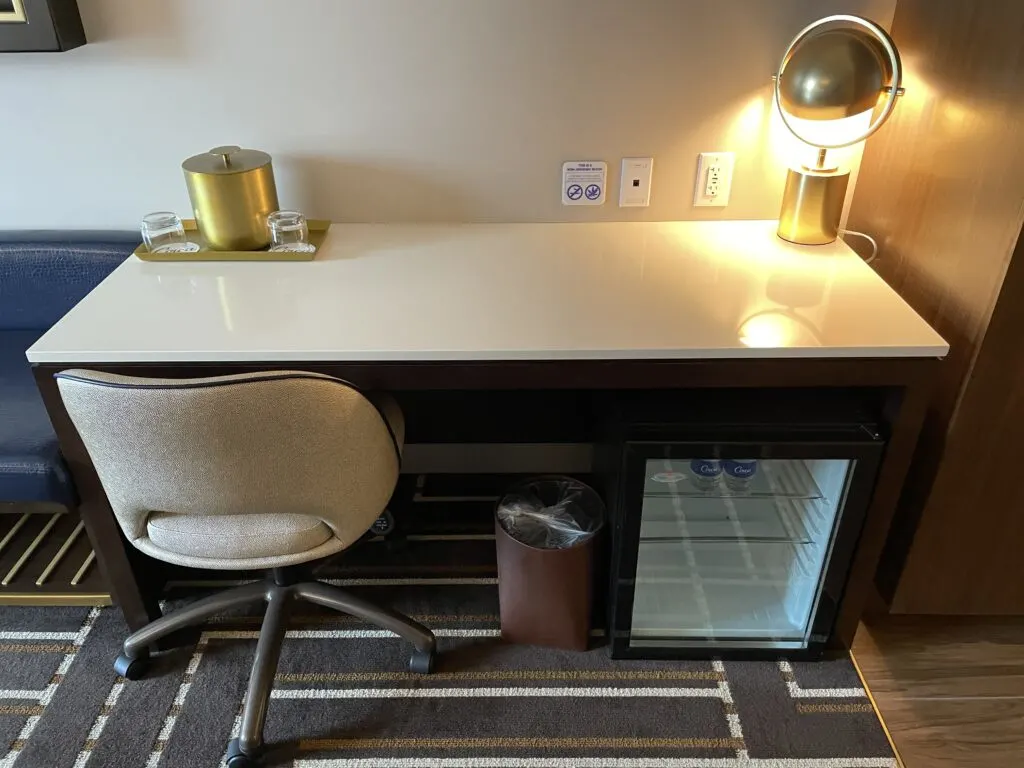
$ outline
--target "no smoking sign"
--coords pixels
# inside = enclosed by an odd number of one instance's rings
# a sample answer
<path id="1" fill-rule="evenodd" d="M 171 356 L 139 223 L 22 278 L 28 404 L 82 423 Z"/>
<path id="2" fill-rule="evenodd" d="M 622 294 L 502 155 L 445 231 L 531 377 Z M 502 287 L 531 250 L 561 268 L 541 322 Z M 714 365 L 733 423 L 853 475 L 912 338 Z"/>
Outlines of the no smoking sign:
<path id="1" fill-rule="evenodd" d="M 562 173 L 562 205 L 602 205 L 605 200 L 607 169 L 606 163 L 602 161 L 571 161 L 563 164 Z"/>

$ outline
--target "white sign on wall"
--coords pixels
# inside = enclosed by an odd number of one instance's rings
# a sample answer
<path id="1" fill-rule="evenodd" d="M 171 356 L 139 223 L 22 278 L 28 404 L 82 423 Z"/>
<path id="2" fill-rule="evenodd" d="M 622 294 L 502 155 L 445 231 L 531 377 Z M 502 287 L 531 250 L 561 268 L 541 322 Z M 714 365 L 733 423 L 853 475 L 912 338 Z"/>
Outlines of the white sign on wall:
<path id="1" fill-rule="evenodd" d="M 562 205 L 602 205 L 605 201 L 607 170 L 607 164 L 602 161 L 571 161 L 563 164 L 562 173 Z"/>

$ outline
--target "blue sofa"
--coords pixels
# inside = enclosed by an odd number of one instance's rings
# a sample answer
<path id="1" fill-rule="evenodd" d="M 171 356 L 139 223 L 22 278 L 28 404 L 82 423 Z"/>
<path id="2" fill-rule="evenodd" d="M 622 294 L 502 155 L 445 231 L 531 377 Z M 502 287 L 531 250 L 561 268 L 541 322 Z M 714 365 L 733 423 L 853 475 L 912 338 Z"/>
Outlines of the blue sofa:
<path id="1" fill-rule="evenodd" d="M 0 232 L 0 502 L 55 502 L 71 506 L 76 500 L 73 484 L 61 457 L 57 441 L 37 389 L 24 351 L 101 281 L 131 253 L 139 242 L 138 234 L 119 232 Z"/>

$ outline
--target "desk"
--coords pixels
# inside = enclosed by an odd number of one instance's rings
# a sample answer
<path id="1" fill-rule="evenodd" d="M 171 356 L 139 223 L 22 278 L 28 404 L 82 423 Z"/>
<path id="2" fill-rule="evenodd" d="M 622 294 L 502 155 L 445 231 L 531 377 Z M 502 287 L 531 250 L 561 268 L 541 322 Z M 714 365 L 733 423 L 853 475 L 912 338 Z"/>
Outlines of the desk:
<path id="1" fill-rule="evenodd" d="M 296 263 L 142 262 L 132 256 L 29 349 L 28 356 L 82 499 L 81 510 L 101 567 L 130 627 L 136 629 L 157 614 L 155 587 L 147 580 L 147 561 L 124 544 L 89 459 L 62 406 L 52 374 L 73 366 L 147 376 L 189 377 L 266 369 L 302 369 L 336 374 L 364 388 L 400 390 L 477 389 L 662 389 L 716 387 L 891 387 L 891 437 L 851 580 L 851 595 L 840 621 L 855 623 L 883 543 L 927 402 L 929 371 L 948 350 L 948 345 L 844 244 L 798 248 L 774 237 L 775 222 L 442 225 L 334 225 L 315 262 Z"/>

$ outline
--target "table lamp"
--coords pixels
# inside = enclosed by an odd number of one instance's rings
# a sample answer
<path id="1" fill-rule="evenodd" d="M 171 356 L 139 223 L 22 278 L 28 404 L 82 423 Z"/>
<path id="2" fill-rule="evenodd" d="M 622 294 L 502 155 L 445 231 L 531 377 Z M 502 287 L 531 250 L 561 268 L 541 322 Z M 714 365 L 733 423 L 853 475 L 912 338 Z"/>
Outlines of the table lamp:
<path id="1" fill-rule="evenodd" d="M 895 45 L 887 32 L 871 20 L 851 15 L 832 15 L 810 24 L 793 39 L 783 56 L 775 82 L 775 99 L 783 124 L 797 139 L 818 149 L 815 167 L 802 166 L 788 171 L 778 230 L 779 238 L 798 244 L 813 245 L 833 242 L 837 236 L 850 174 L 828 163 L 827 150 L 850 146 L 864 140 L 877 131 L 893 112 L 897 97 L 902 94 L 902 65 Z"/>

